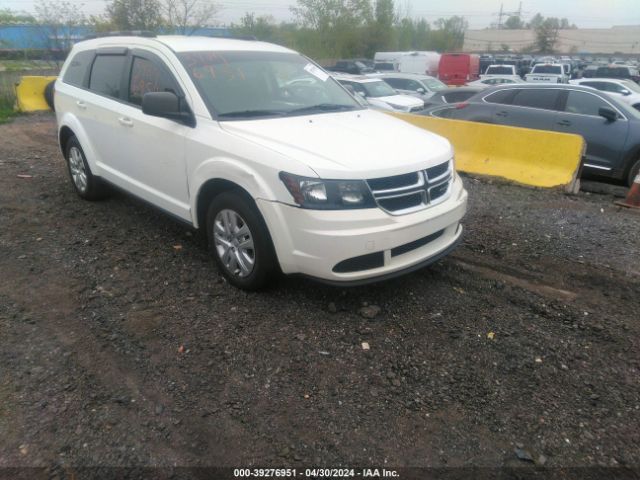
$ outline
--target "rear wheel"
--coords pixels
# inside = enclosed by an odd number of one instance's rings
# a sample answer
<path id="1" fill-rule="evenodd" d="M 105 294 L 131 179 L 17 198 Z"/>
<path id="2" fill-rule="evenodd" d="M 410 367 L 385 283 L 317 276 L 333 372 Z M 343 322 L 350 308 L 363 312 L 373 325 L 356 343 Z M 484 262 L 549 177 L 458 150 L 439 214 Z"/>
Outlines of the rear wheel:
<path id="1" fill-rule="evenodd" d="M 54 97 L 55 89 L 54 91 L 55 84 L 55 80 L 50 82 L 46 85 L 44 92 L 44 96 L 47 104 L 51 110 L 55 111 L 54 101 Z"/>
<path id="2" fill-rule="evenodd" d="M 87 200 L 98 200 L 108 197 L 108 189 L 100 179 L 93 175 L 88 164 L 83 150 L 76 136 L 71 136 L 67 142 L 65 150 L 69 174 L 75 190 L 80 197 Z"/>
<path id="3" fill-rule="evenodd" d="M 222 193 L 214 198 L 209 207 L 207 218 L 207 235 L 211 251 L 218 266 L 229 282 L 237 287 L 247 290 L 257 290 L 263 288 L 278 273 L 277 260 L 266 225 L 256 206 L 250 199 L 238 192 L 231 191 Z"/>

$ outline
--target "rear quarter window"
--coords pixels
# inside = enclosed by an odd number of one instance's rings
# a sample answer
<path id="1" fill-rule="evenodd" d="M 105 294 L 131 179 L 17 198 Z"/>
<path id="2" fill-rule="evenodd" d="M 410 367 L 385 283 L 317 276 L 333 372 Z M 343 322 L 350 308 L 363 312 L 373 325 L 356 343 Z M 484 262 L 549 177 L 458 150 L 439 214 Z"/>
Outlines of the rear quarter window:
<path id="1" fill-rule="evenodd" d="M 63 82 L 74 86 L 83 87 L 87 74 L 89 68 L 95 55 L 95 51 L 82 51 L 75 54 L 71 59 L 63 77 Z"/>
<path id="2" fill-rule="evenodd" d="M 496 92 L 492 93 L 486 97 L 485 96 L 485 101 L 490 103 L 503 104 L 511 104 L 512 99 L 517 90 L 513 89 L 507 89 L 505 90 L 500 90 Z"/>

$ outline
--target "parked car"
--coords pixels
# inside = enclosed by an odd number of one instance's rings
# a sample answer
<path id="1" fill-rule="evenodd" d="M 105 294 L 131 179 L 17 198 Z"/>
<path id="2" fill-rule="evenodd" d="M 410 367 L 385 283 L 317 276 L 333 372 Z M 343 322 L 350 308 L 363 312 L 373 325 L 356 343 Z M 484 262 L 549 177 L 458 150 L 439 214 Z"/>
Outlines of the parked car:
<path id="1" fill-rule="evenodd" d="M 599 67 L 598 65 L 588 65 L 583 69 L 582 74 L 582 78 L 595 78 L 596 76 L 597 71 Z"/>
<path id="2" fill-rule="evenodd" d="M 335 65 L 327 68 L 329 70 L 334 72 L 338 72 L 359 75 L 376 72 L 373 68 L 365 63 L 359 60 L 338 60 Z"/>
<path id="3" fill-rule="evenodd" d="M 587 87 L 576 85 L 548 85 L 522 84 L 499 86 L 483 91 L 463 103 L 429 110 L 428 114 L 432 116 L 576 134 L 583 136 L 587 145 L 583 166 L 584 171 L 625 181 L 630 185 L 640 170 L 640 112 L 603 92 Z"/>
<path id="4" fill-rule="evenodd" d="M 398 58 L 398 71 L 402 73 L 409 73 L 426 75 L 436 77 L 438 74 L 439 63 L 441 56 L 439 53 L 430 51 L 415 51 L 413 52 L 405 52 Z"/>
<path id="5" fill-rule="evenodd" d="M 467 83 L 467 86 L 474 87 L 488 88 L 494 86 L 503 84 L 526 83 L 520 77 L 516 77 L 510 76 L 506 77 L 498 76 L 489 76 L 489 77 L 471 82 Z"/>
<path id="6" fill-rule="evenodd" d="M 490 65 L 487 69 L 484 74 L 480 75 L 480 79 L 486 79 L 491 77 L 510 78 L 516 80 L 521 80 L 521 78 L 517 71 L 517 67 L 514 65 Z"/>
<path id="7" fill-rule="evenodd" d="M 448 88 L 447 86 L 434 77 L 424 75 L 396 73 L 387 73 L 383 74 L 372 75 L 373 77 L 382 79 L 398 92 L 402 94 L 414 96 L 424 101 L 438 92 Z"/>
<path id="8" fill-rule="evenodd" d="M 448 88 L 435 93 L 435 94 L 425 101 L 425 108 L 436 105 L 449 104 L 453 104 L 466 101 L 467 100 L 485 89 L 486 87 L 455 87 L 453 88 Z"/>
<path id="9" fill-rule="evenodd" d="M 565 67 L 561 64 L 553 64 L 541 63 L 534 66 L 529 74 L 525 75 L 526 82 L 535 83 L 568 83 L 569 77 L 565 72 Z"/>
<path id="10" fill-rule="evenodd" d="M 598 68 L 596 72 L 596 78 L 603 78 L 628 79 L 638 83 L 640 82 L 640 74 L 637 68 L 632 66 L 614 65 L 604 66 Z"/>
<path id="11" fill-rule="evenodd" d="M 633 107 L 638 110 L 640 110 L 640 86 L 636 83 L 630 80 L 604 79 L 595 78 L 591 79 L 585 79 L 571 80 L 569 83 L 594 88 L 602 91 Z"/>
<path id="12" fill-rule="evenodd" d="M 364 98 L 371 107 L 383 110 L 409 112 L 416 112 L 424 109 L 424 102 L 417 98 L 407 95 L 403 95 L 394 90 L 389 84 L 380 79 L 372 77 L 340 75 L 334 75 L 334 77 L 339 83 L 352 89 L 354 93 Z"/>
<path id="13" fill-rule="evenodd" d="M 75 191 L 84 199 L 95 200 L 107 194 L 111 183 L 207 233 L 215 263 L 233 285 L 251 290 L 266 285 L 277 271 L 301 274 L 336 284 L 355 284 L 392 277 L 425 266 L 451 251 L 462 237 L 460 222 L 466 210 L 467 194 L 454 168 L 452 147 L 447 140 L 388 115 L 362 107 L 342 86 L 309 59 L 287 48 L 262 42 L 194 36 L 110 37 L 76 42 L 57 80 L 55 99 L 59 141 Z M 297 93 L 287 86 L 290 79 L 310 78 L 312 83 L 297 82 Z"/>
<path id="14" fill-rule="evenodd" d="M 463 85 L 471 81 L 479 80 L 479 56 L 474 54 L 454 53 L 450 53 L 441 55 L 438 71 L 438 78 L 448 85 Z"/>

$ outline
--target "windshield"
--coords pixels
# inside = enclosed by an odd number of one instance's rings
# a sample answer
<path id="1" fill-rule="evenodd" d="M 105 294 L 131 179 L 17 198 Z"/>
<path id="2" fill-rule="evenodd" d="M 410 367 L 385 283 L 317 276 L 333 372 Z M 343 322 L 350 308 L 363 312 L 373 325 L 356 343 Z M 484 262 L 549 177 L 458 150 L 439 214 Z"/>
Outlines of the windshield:
<path id="1" fill-rule="evenodd" d="M 237 119 L 318 113 L 330 111 L 352 110 L 362 108 L 353 97 L 325 72 L 300 55 L 293 53 L 238 51 L 225 52 L 201 51 L 195 52 L 178 53 L 178 56 L 197 88 L 212 115 L 221 118 L 232 118 Z"/>
<path id="2" fill-rule="evenodd" d="M 634 82 L 630 80 L 626 80 L 621 82 L 627 89 L 636 93 L 640 93 L 640 85 L 639 85 Z"/>
<path id="3" fill-rule="evenodd" d="M 373 98 L 377 97 L 381 97 L 392 96 L 397 95 L 397 92 L 384 81 L 381 80 L 379 81 L 364 82 L 360 84 L 366 91 L 368 96 Z"/>
<path id="4" fill-rule="evenodd" d="M 622 67 L 599 67 L 596 74 L 599 77 L 629 78 L 631 76 L 628 68 Z"/>
<path id="5" fill-rule="evenodd" d="M 487 71 L 487 74 L 493 74 L 508 75 L 513 74 L 513 68 L 511 67 L 489 67 Z"/>
<path id="6" fill-rule="evenodd" d="M 562 68 L 562 66 L 558 65 L 536 65 L 533 70 L 532 73 L 541 74 L 561 74 L 563 73 Z"/>
<path id="7" fill-rule="evenodd" d="M 425 79 L 421 80 L 423 84 L 427 87 L 428 90 L 436 92 L 449 88 L 444 83 L 434 78 L 427 78 L 429 79 Z"/>

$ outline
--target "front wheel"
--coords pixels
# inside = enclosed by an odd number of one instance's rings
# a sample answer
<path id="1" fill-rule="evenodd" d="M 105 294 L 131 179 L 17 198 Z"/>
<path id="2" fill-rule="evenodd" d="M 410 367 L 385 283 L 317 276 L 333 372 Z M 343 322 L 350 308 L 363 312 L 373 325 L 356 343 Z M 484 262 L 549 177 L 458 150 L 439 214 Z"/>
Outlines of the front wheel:
<path id="1" fill-rule="evenodd" d="M 80 197 L 87 200 L 99 200 L 107 197 L 109 193 L 107 188 L 99 177 L 94 176 L 91 171 L 83 150 L 76 136 L 71 136 L 67 142 L 65 151 L 69 174 L 75 190 Z"/>
<path id="2" fill-rule="evenodd" d="M 207 235 L 211 251 L 218 266 L 230 283 L 239 288 L 247 290 L 257 290 L 265 287 L 268 281 L 274 277 L 277 272 L 277 261 L 268 230 L 265 223 L 256 206 L 248 197 L 236 192 L 224 192 L 214 198 L 210 205 L 207 216 Z"/>

